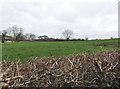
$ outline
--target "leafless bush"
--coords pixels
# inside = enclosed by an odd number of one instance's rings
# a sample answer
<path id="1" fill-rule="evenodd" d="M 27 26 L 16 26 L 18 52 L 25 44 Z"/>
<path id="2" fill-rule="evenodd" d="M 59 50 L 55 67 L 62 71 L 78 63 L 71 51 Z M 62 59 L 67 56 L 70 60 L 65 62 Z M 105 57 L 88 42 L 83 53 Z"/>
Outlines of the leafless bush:
<path id="1" fill-rule="evenodd" d="M 118 51 L 107 51 L 98 54 L 94 54 L 90 55 L 86 54 L 76 55 L 72 55 L 68 57 L 61 57 L 57 58 L 53 57 L 47 58 L 37 58 L 37 57 L 31 60 L 30 60 L 26 63 L 22 63 L 18 60 L 15 62 L 7 62 L 3 61 L 2 63 L 1 78 L 0 83 L 0 87 L 6 86 L 9 87 L 60 87 L 97 87 L 101 89 L 105 87 L 114 88 L 120 88 L 120 75 L 119 71 L 120 67 L 119 57 L 120 55 Z"/>

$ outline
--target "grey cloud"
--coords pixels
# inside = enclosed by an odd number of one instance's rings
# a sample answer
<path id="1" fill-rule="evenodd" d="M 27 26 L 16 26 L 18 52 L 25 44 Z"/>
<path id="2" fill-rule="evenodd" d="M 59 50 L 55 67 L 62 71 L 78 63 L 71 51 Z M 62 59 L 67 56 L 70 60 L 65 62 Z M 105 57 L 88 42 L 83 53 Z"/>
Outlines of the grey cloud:
<path id="1" fill-rule="evenodd" d="M 57 37 L 61 38 L 62 37 L 61 33 L 65 30 L 63 29 L 69 29 L 73 30 L 74 34 L 74 37 L 78 38 L 80 37 L 98 38 L 115 37 L 117 37 L 117 30 L 118 32 L 117 23 L 117 18 L 118 20 L 117 13 L 118 15 L 117 8 L 117 0 L 100 0 L 102 1 L 96 0 L 90 0 L 92 1 L 86 0 L 40 0 L 28 0 L 22 1 L 24 0 L 17 0 L 20 2 L 17 2 L 14 0 L 11 2 L 7 0 L 6 2 L 2 3 L 2 22 L 0 22 L 2 25 L 0 29 L 1 30 L 13 25 L 16 24 L 23 27 L 25 30 L 25 32 L 31 32 L 37 34 L 35 35 L 45 34 L 52 37 Z"/>

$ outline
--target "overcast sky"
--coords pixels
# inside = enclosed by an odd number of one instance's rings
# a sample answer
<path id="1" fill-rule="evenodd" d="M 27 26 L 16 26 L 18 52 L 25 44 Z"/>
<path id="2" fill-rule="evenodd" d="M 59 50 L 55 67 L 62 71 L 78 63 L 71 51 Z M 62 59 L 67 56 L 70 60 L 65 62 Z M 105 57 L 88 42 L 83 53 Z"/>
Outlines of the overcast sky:
<path id="1" fill-rule="evenodd" d="M 23 27 L 25 33 L 33 33 L 37 35 L 47 35 L 50 37 L 62 38 L 62 33 L 65 29 L 69 29 L 73 31 L 74 33 L 74 37 L 72 38 L 83 38 L 87 37 L 92 38 L 103 38 L 118 37 L 118 1 L 120 0 L 0 0 L 0 26 L 0 30 L 2 30 L 7 28 L 10 26 L 17 25 Z"/>

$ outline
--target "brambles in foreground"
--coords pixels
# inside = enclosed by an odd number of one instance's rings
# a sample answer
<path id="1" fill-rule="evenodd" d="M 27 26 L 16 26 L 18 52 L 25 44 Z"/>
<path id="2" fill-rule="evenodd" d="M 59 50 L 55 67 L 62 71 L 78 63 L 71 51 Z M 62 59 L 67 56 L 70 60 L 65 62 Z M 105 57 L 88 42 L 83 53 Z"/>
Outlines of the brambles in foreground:
<path id="1" fill-rule="evenodd" d="M 79 55 L 74 55 L 64 58 L 66 57 L 54 58 L 55 57 L 47 58 L 38 58 L 36 57 L 35 59 L 31 60 L 24 64 L 19 61 L 19 60 L 15 62 L 7 62 L 3 61 L 2 64 L 2 71 L 1 75 L 3 75 L 1 78 L 0 83 L 5 83 L 7 87 L 33 87 L 31 88 L 38 87 L 62 87 L 86 87 L 90 87 L 88 88 L 95 87 L 102 88 L 106 87 L 111 88 L 120 88 L 120 79 L 119 70 L 118 70 L 120 66 L 119 61 L 119 59 L 118 59 L 120 55 L 118 52 L 119 51 L 107 51 L 109 52 L 104 52 L 102 53 L 89 55 L 85 54 Z"/>

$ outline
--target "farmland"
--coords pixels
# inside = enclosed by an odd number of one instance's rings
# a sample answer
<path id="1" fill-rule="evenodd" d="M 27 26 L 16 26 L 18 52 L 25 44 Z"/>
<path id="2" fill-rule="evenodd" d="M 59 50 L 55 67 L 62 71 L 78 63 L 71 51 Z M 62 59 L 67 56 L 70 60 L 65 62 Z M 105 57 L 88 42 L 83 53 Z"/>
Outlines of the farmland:
<path id="1" fill-rule="evenodd" d="M 55 88 L 53 87 L 58 87 L 58 89 L 61 89 L 65 87 L 71 87 L 71 89 L 73 89 L 72 87 L 88 88 L 89 89 L 93 88 L 104 89 L 102 88 L 118 89 L 120 88 L 119 77 L 120 73 L 118 71 L 120 67 L 118 58 L 120 55 L 118 52 L 118 40 L 116 39 L 110 39 L 106 40 L 99 40 L 79 41 L 72 41 L 52 42 L 18 42 L 4 43 L 2 46 L 3 53 L 2 51 L 3 60 L 7 60 L 6 61 L 2 61 L 1 66 L 0 81 L 0 87 L 11 87 L 9 88 L 16 87 L 33 87 L 33 89 L 37 87 L 50 87 Z M 21 60 L 16 60 L 16 59 L 20 59 Z M 12 62 L 7 62 L 10 61 Z M 26 63 L 21 63 L 24 62 Z"/>
<path id="2" fill-rule="evenodd" d="M 6 43 L 2 44 L 2 58 L 3 60 L 12 61 L 17 59 L 21 59 L 21 61 L 25 61 L 32 58 L 37 57 L 49 57 L 53 56 L 57 57 L 62 56 L 68 56 L 74 54 L 88 53 L 87 54 L 95 53 L 106 50 L 113 50 L 117 49 L 118 45 L 118 40 L 116 39 L 108 39 L 106 40 L 97 40 L 81 41 L 69 41 L 53 42 L 16 42 Z"/>

